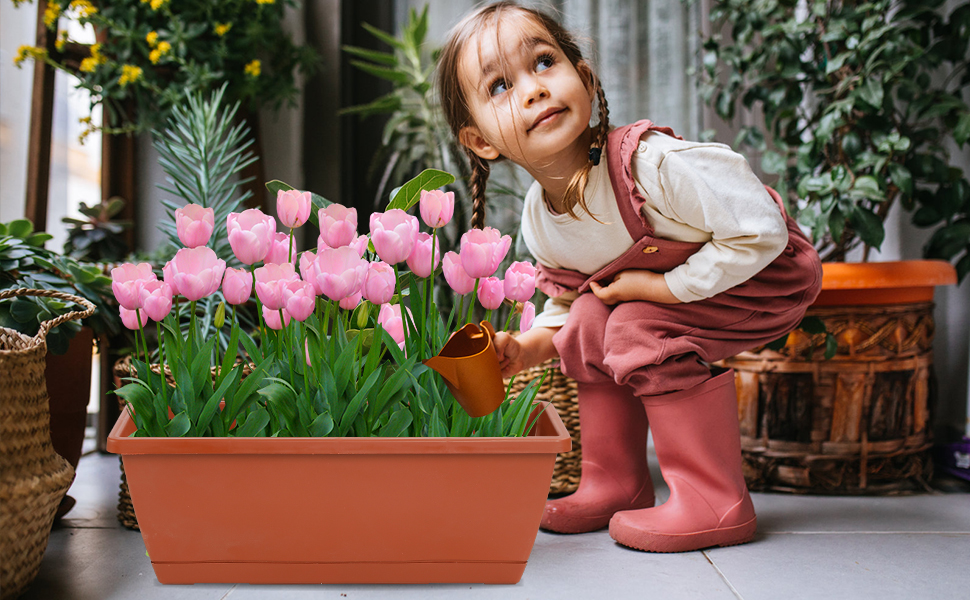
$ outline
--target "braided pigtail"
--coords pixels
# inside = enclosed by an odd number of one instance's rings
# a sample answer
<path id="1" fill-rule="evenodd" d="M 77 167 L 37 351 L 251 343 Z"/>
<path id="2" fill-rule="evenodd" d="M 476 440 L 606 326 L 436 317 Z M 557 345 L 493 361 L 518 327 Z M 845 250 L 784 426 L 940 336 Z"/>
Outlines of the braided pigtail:
<path id="1" fill-rule="evenodd" d="M 574 218 L 579 218 L 575 210 L 577 205 L 595 220 L 600 221 L 589 210 L 584 193 L 592 167 L 599 164 L 602 150 L 606 143 L 609 130 L 609 111 L 604 91 L 598 79 L 594 75 L 593 83 L 599 108 L 598 116 L 599 122 L 594 133 L 589 152 L 589 161 L 573 177 L 568 186 L 565 193 L 565 208 L 567 213 Z"/>
<path id="2" fill-rule="evenodd" d="M 485 193 L 487 182 L 490 172 L 490 167 L 488 162 L 466 149 L 467 154 L 471 165 L 470 188 L 470 192 L 473 200 L 471 226 L 473 228 L 482 229 L 485 227 L 486 205 L 486 198 Z"/>

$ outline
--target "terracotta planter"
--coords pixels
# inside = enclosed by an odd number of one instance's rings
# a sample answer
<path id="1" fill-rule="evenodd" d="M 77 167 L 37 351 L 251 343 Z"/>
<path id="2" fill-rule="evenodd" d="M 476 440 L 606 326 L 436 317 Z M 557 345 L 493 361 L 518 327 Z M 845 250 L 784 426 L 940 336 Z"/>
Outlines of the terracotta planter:
<path id="1" fill-rule="evenodd" d="M 82 327 L 80 331 L 70 342 L 67 353 L 60 355 L 46 354 L 46 376 L 48 392 L 50 399 L 50 421 L 51 441 L 56 452 L 68 460 L 72 467 L 76 468 L 82 451 L 87 417 L 87 407 L 90 397 L 93 338 L 93 331 L 88 327 Z"/>
<path id="2" fill-rule="evenodd" d="M 819 318 L 839 344 L 834 358 L 824 359 L 826 335 L 794 330 L 781 352 L 759 347 L 723 362 L 736 370 L 745 476 L 750 489 L 791 492 L 872 494 L 923 488 L 932 472 L 930 418 L 932 386 L 933 287 L 957 282 L 954 267 L 942 261 L 905 261 L 888 263 L 823 263 L 823 291 L 807 315 Z"/>
<path id="3" fill-rule="evenodd" d="M 545 406 L 530 437 L 515 438 L 129 438 L 135 427 L 126 411 L 119 419 L 108 438 L 108 450 L 122 455 L 139 524 L 158 580 L 167 584 L 208 583 L 517 583 L 521 578 L 536 537 L 556 454 L 570 449 L 570 438 L 553 407 Z"/>

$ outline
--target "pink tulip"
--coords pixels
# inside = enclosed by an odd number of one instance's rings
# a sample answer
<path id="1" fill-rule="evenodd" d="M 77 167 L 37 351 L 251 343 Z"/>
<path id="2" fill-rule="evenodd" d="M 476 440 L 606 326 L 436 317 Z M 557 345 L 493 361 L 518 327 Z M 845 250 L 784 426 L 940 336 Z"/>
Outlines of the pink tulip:
<path id="1" fill-rule="evenodd" d="M 125 263 L 120 266 L 112 269 L 111 273 L 112 279 L 112 291 L 119 304 L 129 310 L 135 310 L 141 307 L 141 290 L 145 282 L 158 280 L 149 263 L 141 263 L 137 265 L 130 263 Z"/>
<path id="2" fill-rule="evenodd" d="M 458 294 L 463 295 L 467 294 L 473 291 L 475 284 L 475 280 L 467 275 L 462 265 L 459 255 L 454 252 L 447 252 L 443 259 L 443 270 L 445 278 L 450 287 Z"/>
<path id="3" fill-rule="evenodd" d="M 436 229 L 444 226 L 452 219 L 455 201 L 454 192 L 443 192 L 439 190 L 433 190 L 431 191 L 422 191 L 420 196 L 419 207 L 421 218 L 429 227 Z"/>
<path id="4" fill-rule="evenodd" d="M 440 246 L 437 242 L 430 234 L 424 233 L 419 233 L 416 242 L 412 251 L 407 259 L 407 263 L 412 272 L 419 277 L 425 278 L 429 277 L 441 262 Z M 432 258 L 432 241 L 434 241 L 434 265 L 431 264 Z"/>
<path id="5" fill-rule="evenodd" d="M 305 339 L 305 357 L 307 366 L 312 366 L 311 362 L 309 344 L 309 339 Z"/>
<path id="6" fill-rule="evenodd" d="M 275 310 L 271 310 L 264 306 L 262 312 L 266 325 L 270 328 L 277 331 L 281 330 L 284 325 L 288 325 L 291 321 L 291 316 L 283 309 L 283 322 L 281 325 L 280 311 L 279 309 Z"/>
<path id="7" fill-rule="evenodd" d="M 204 246 L 193 248 L 184 248 L 178 251 L 171 262 L 175 283 L 180 294 L 191 301 L 199 300 L 216 292 L 221 285 L 226 266 L 224 261 L 218 258 L 213 250 Z"/>
<path id="8" fill-rule="evenodd" d="M 504 289 L 505 296 L 509 299 L 519 302 L 525 302 L 531 299 L 535 292 L 536 269 L 531 263 L 523 261 L 513 262 L 505 272 Z"/>
<path id="9" fill-rule="evenodd" d="M 146 314 L 143 310 L 139 311 L 126 309 L 121 305 L 120 312 L 121 320 L 125 327 L 131 330 L 139 330 L 139 319 L 141 322 L 140 324 L 143 328 L 148 322 L 148 318 Z"/>
<path id="10" fill-rule="evenodd" d="M 405 335 L 404 324 L 401 313 L 401 306 L 398 304 L 382 304 L 378 316 L 378 322 L 391 336 L 398 345 L 403 349 L 405 341 Z"/>
<path id="11" fill-rule="evenodd" d="M 175 274 L 173 262 L 169 261 L 163 267 L 163 281 L 170 286 L 174 295 L 179 295 L 179 291 L 175 282 Z"/>
<path id="12" fill-rule="evenodd" d="M 536 310 L 535 305 L 531 302 L 525 302 L 523 306 L 520 322 L 519 330 L 523 333 L 531 329 L 536 315 Z"/>
<path id="13" fill-rule="evenodd" d="M 367 250 L 370 239 L 367 235 L 359 235 L 350 242 L 348 246 L 356 250 L 359 256 L 363 258 Z M 322 235 L 318 236 L 317 245 L 317 249 L 318 251 L 332 248 L 326 242 Z"/>
<path id="14" fill-rule="evenodd" d="M 290 258 L 292 249 L 292 257 L 297 255 L 295 239 L 291 237 L 289 233 L 279 232 L 274 234 L 269 250 L 264 259 L 264 264 L 281 264 L 291 262 Z"/>
<path id="15" fill-rule="evenodd" d="M 488 310 L 494 310 L 500 307 L 505 298 L 502 280 L 495 277 L 481 278 L 478 294 L 479 300 L 484 308 Z"/>
<path id="16" fill-rule="evenodd" d="M 362 300 L 362 296 L 361 292 L 358 292 L 339 301 L 340 308 L 347 310 L 355 310 Z"/>
<path id="17" fill-rule="evenodd" d="M 250 265 L 263 260 L 269 251 L 276 229 L 276 223 L 274 218 L 263 213 L 257 209 L 249 209 L 239 213 L 230 213 L 227 218 L 228 240 L 235 255 L 242 263 Z"/>
<path id="18" fill-rule="evenodd" d="M 214 225 L 214 208 L 206 208 L 196 204 L 188 204 L 175 210 L 174 217 L 179 239 L 186 247 L 191 248 L 206 245 L 212 233 Z"/>
<path id="19" fill-rule="evenodd" d="M 287 282 L 299 279 L 292 264 L 288 263 L 279 264 L 269 263 L 255 270 L 255 287 L 258 299 L 270 310 L 278 310 L 285 307 L 285 300 L 283 296 L 283 290 Z"/>
<path id="20" fill-rule="evenodd" d="M 141 290 L 142 312 L 147 315 L 150 319 L 157 322 L 162 320 L 171 312 L 172 306 L 173 293 L 171 287 L 163 281 L 151 281 L 145 282 Z"/>
<path id="21" fill-rule="evenodd" d="M 502 236 L 498 230 L 490 227 L 482 229 L 471 229 L 462 236 L 460 244 L 460 255 L 463 267 L 468 275 L 473 278 L 490 277 L 497 269 L 506 255 L 511 244 L 510 236 Z"/>
<path id="22" fill-rule="evenodd" d="M 308 191 L 302 192 L 295 190 L 279 190 L 277 196 L 277 214 L 284 227 L 291 228 L 296 228 L 302 226 L 308 219 L 312 206 L 311 195 Z"/>
<path id="23" fill-rule="evenodd" d="M 357 212 L 355 208 L 349 208 L 339 204 L 332 204 L 324 208 L 321 208 L 318 212 L 320 235 L 328 247 L 335 248 L 349 245 L 356 238 L 358 225 Z"/>
<path id="24" fill-rule="evenodd" d="M 373 304 L 378 305 L 385 304 L 391 300 L 395 291 L 395 273 L 392 267 L 386 263 L 382 262 L 367 263 L 367 270 L 362 287 L 362 291 L 363 297 Z"/>
<path id="25" fill-rule="evenodd" d="M 411 253 L 416 241 L 419 228 L 418 219 L 399 209 L 393 209 L 383 213 L 372 213 L 370 221 L 371 240 L 378 255 L 382 260 L 392 265 L 405 261 Z"/>
<path id="26" fill-rule="evenodd" d="M 311 283 L 299 280 L 289 280 L 283 286 L 283 294 L 285 305 L 286 313 L 299 322 L 304 321 L 314 312 L 316 296 L 313 285 Z"/>
<path id="27" fill-rule="evenodd" d="M 244 269 L 227 268 L 225 274 L 222 289 L 227 303 L 234 305 L 238 305 L 245 304 L 250 298 L 252 294 L 254 278 L 252 273 Z"/>
<path id="28" fill-rule="evenodd" d="M 316 271 L 314 284 L 323 294 L 332 300 L 339 301 L 357 292 L 360 288 L 367 271 L 367 262 L 361 259 L 353 248 L 345 247 L 320 250 L 315 262 Z"/>

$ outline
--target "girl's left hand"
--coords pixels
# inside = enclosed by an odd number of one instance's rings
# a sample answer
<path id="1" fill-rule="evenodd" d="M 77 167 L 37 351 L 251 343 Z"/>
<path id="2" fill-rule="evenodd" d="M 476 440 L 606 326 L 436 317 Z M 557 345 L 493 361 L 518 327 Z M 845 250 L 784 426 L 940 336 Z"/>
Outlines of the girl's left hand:
<path id="1" fill-rule="evenodd" d="M 595 282 L 590 283 L 591 290 L 604 304 L 611 305 L 621 302 L 630 301 L 648 301 L 667 304 L 677 304 L 682 303 L 670 291 L 662 274 L 646 270 L 631 270 L 620 271 L 609 285 L 604 287 Z"/>

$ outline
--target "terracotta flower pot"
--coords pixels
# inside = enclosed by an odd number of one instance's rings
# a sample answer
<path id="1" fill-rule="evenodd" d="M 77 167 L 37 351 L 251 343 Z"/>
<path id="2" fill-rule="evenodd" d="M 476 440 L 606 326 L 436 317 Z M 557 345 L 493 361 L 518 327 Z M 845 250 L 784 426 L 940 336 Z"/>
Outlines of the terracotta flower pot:
<path id="1" fill-rule="evenodd" d="M 922 260 L 881 263 L 823 263 L 823 291 L 806 315 L 824 322 L 826 334 L 796 329 L 780 352 L 762 347 L 725 360 L 724 365 L 735 369 L 745 476 L 750 489 L 805 493 L 877 494 L 924 487 L 932 472 L 931 445 L 933 302 L 934 286 L 957 283 L 954 267 L 943 261 Z M 834 357 L 825 359 L 826 342 L 836 342 Z"/>
<path id="2" fill-rule="evenodd" d="M 122 455 L 139 524 L 158 580 L 167 584 L 206 583 L 518 583 L 523 573 L 538 530 L 556 454 L 570 449 L 570 438 L 553 406 L 545 406 L 530 437 L 521 438 L 130 438 L 135 426 L 125 411 L 108 437 L 108 450 Z"/>

